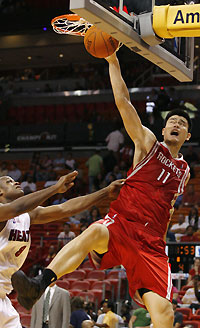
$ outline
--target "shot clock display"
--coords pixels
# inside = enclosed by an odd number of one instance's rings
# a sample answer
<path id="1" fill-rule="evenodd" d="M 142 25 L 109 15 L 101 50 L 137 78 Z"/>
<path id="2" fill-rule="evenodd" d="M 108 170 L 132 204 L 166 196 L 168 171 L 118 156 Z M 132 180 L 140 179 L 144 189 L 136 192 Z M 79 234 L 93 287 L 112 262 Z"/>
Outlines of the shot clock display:
<path id="1" fill-rule="evenodd" d="M 200 243 L 168 243 L 166 247 L 166 254 L 167 254 L 169 258 L 169 262 L 171 263 L 171 269 L 172 273 L 176 273 L 181 271 L 185 273 L 188 273 L 193 263 L 194 259 L 194 257 L 200 257 Z"/>

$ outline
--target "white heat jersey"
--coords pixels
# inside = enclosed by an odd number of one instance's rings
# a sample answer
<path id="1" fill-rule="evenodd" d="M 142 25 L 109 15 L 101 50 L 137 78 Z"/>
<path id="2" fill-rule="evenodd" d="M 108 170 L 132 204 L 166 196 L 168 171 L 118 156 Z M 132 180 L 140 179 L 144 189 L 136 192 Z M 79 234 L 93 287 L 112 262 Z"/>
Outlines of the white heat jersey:
<path id="1" fill-rule="evenodd" d="M 26 258 L 29 251 L 30 245 L 30 217 L 28 213 L 25 213 L 7 221 L 6 225 L 0 233 L 0 295 L 1 297 L 5 295 L 10 293 L 12 289 L 11 281 L 11 277 L 13 273 L 20 269 L 24 262 Z"/>

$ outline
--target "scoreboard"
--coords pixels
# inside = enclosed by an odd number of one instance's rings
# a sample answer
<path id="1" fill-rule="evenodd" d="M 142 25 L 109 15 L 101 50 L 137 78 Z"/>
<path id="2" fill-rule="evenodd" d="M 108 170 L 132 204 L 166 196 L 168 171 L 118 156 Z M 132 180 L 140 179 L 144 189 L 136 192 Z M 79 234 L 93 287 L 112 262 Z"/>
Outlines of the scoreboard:
<path id="1" fill-rule="evenodd" d="M 188 273 L 194 261 L 194 257 L 200 257 L 200 243 L 174 243 L 170 242 L 172 243 L 167 243 L 166 248 L 166 254 L 168 255 L 170 264 L 171 264 L 171 269 L 172 273 L 176 273 L 179 272 Z"/>

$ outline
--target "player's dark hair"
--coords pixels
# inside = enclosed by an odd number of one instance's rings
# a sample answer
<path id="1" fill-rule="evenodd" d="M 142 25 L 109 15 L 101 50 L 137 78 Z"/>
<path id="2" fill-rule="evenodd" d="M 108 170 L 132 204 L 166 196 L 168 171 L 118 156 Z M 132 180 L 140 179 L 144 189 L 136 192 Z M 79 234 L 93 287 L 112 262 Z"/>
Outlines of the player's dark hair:
<path id="1" fill-rule="evenodd" d="M 188 124 L 188 132 L 190 132 L 192 128 L 192 123 L 190 118 L 187 112 L 181 109 L 177 108 L 178 109 L 175 109 L 169 112 L 166 117 L 164 123 L 165 127 L 166 125 L 166 124 L 169 118 L 172 116 L 176 115 L 184 117 L 187 120 Z"/>

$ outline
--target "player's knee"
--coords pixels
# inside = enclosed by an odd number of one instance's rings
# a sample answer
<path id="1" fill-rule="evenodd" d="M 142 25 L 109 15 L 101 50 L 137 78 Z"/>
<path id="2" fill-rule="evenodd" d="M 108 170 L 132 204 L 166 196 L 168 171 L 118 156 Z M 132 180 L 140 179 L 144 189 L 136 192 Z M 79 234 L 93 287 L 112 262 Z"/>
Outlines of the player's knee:
<path id="1" fill-rule="evenodd" d="M 108 234 L 108 228 L 101 224 L 94 224 L 89 227 L 89 228 L 91 231 L 92 236 L 95 240 L 96 242 L 99 241 L 104 240 L 102 239 L 107 238 Z"/>

